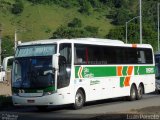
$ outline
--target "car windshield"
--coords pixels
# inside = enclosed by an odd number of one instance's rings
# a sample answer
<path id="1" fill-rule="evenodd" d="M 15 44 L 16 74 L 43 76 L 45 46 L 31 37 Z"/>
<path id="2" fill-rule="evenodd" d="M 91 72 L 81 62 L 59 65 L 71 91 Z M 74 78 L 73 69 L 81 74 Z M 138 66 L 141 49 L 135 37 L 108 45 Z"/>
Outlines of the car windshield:
<path id="1" fill-rule="evenodd" d="M 12 86 L 16 88 L 44 88 L 46 87 L 55 85 L 54 74 L 54 72 L 52 68 L 52 54 L 55 54 L 55 51 L 56 49 L 54 45 L 52 45 L 53 49 L 49 44 L 48 49 L 47 48 L 46 44 L 45 46 L 41 46 L 41 48 L 38 46 L 28 46 L 31 48 L 24 47 L 18 48 L 16 52 L 16 55 L 13 66 L 13 71 L 14 77 L 12 82 Z M 39 50 L 41 51 L 38 51 Z M 30 53 L 31 52 L 33 53 Z M 41 53 L 43 54 L 40 54 Z"/>

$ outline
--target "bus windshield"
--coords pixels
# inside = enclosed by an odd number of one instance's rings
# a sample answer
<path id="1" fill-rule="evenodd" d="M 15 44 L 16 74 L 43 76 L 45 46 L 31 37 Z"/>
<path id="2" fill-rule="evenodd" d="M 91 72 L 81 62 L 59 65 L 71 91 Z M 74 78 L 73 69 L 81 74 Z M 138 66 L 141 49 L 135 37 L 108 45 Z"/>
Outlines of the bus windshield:
<path id="1" fill-rule="evenodd" d="M 16 88 L 44 88 L 46 87 L 55 85 L 54 74 L 54 72 L 52 68 L 52 55 L 56 53 L 56 45 L 42 45 L 40 46 L 31 46 L 21 47 L 17 48 L 17 49 L 13 66 L 14 77 L 12 82 L 12 86 Z"/>

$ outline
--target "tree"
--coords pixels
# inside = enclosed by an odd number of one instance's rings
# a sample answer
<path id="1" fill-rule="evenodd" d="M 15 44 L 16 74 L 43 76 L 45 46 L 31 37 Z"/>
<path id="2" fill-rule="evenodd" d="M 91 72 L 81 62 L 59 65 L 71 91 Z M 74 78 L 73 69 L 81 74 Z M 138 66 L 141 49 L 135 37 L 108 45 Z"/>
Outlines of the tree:
<path id="1" fill-rule="evenodd" d="M 99 0 L 89 0 L 93 8 L 97 8 L 101 7 L 101 4 Z"/>
<path id="2" fill-rule="evenodd" d="M 155 51 L 156 49 L 157 51 L 157 40 L 156 42 L 157 33 L 155 32 L 150 24 L 145 24 L 144 22 L 143 27 L 143 43 L 147 44 L 151 44 Z M 128 25 L 128 43 L 139 43 L 140 38 L 139 31 L 139 24 L 134 24 L 132 23 Z M 111 29 L 107 35 L 106 34 L 106 38 L 115 39 L 121 40 L 125 42 L 125 36 L 126 38 L 125 34 L 126 36 L 125 31 L 126 33 L 125 28 L 125 26 L 121 26 L 117 27 L 115 29 Z"/>
<path id="3" fill-rule="evenodd" d="M 100 3 L 101 1 L 104 5 L 105 4 L 109 2 L 111 1 L 109 0 L 100 0 Z"/>
<path id="4" fill-rule="evenodd" d="M 121 40 L 124 41 L 125 39 L 125 28 L 123 26 L 119 26 L 119 27 L 114 28 L 116 29 L 111 29 L 107 35 L 106 34 L 106 38 L 113 39 Z"/>
<path id="5" fill-rule="evenodd" d="M 114 0 L 113 3 L 114 1 L 114 5 L 117 9 L 118 8 L 122 7 L 123 3 L 123 0 Z"/>
<path id="6" fill-rule="evenodd" d="M 28 0 L 28 1 L 33 3 L 34 4 L 38 4 L 43 2 L 43 0 Z M 47 0 L 47 1 L 48 1 L 49 0 Z"/>
<path id="7" fill-rule="evenodd" d="M 112 17 L 113 21 L 112 23 L 116 25 L 124 25 L 126 21 L 128 21 L 130 18 L 129 10 L 128 12 L 126 9 L 118 9 L 113 13 Z"/>
<path id="8" fill-rule="evenodd" d="M 14 41 L 11 39 L 14 39 L 9 36 L 4 36 L 2 39 L 2 59 L 8 56 L 14 55 Z"/>
<path id="9" fill-rule="evenodd" d="M 79 0 L 80 6 L 81 6 L 79 10 L 80 13 L 87 13 L 85 14 L 90 15 L 92 11 L 92 7 L 89 1 L 88 3 L 88 0 Z"/>
<path id="10" fill-rule="evenodd" d="M 15 4 L 13 4 L 12 9 L 12 13 L 15 14 L 19 14 L 23 11 L 24 7 L 22 1 L 20 0 L 16 0 Z"/>

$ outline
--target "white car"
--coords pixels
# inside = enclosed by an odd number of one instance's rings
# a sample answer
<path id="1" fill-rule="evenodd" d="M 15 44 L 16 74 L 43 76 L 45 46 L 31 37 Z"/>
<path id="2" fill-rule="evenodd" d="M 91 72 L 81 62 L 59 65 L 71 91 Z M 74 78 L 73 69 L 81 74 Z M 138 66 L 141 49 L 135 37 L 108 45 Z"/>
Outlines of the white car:
<path id="1" fill-rule="evenodd" d="M 156 90 L 160 95 L 160 79 L 156 79 Z"/>
<path id="2" fill-rule="evenodd" d="M 5 71 L 3 70 L 1 66 L 0 67 L 0 82 L 3 82 L 5 79 Z"/>

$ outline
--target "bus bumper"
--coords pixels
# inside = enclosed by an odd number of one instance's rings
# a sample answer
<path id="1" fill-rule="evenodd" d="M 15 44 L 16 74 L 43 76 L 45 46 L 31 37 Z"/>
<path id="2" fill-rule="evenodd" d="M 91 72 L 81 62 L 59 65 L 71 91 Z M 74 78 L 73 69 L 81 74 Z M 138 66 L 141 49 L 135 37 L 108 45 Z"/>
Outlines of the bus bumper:
<path id="1" fill-rule="evenodd" d="M 67 94 L 68 95 L 66 95 L 55 93 L 56 94 L 47 95 L 39 97 L 23 97 L 15 95 L 12 96 L 12 100 L 14 105 L 17 106 L 26 106 L 24 105 L 30 106 L 45 105 L 58 105 L 67 104 L 74 103 L 74 100 L 72 96 Z"/>

